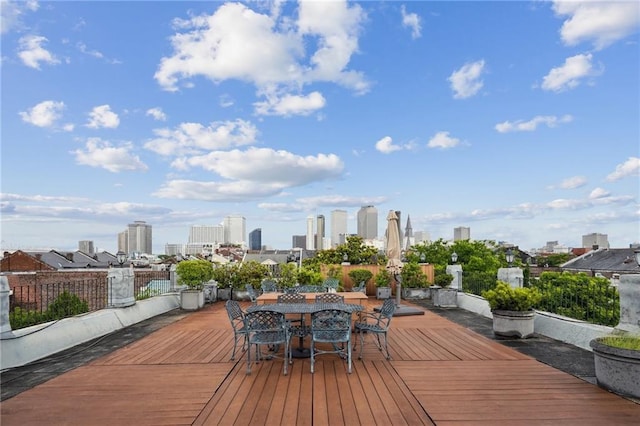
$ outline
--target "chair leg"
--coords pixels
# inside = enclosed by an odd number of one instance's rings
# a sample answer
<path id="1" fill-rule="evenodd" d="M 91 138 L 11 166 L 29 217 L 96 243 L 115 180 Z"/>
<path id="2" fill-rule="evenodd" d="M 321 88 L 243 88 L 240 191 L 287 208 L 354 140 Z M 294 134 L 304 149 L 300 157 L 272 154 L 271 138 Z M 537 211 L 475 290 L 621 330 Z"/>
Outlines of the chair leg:
<path id="1" fill-rule="evenodd" d="M 251 374 L 251 352 L 250 348 L 251 346 L 249 343 L 247 350 L 247 369 L 246 374 L 249 375 Z"/>
<path id="2" fill-rule="evenodd" d="M 360 350 L 359 359 L 361 360 L 363 357 L 364 339 L 364 334 L 362 330 L 360 332 L 360 345 L 361 343 Z"/>
<path id="3" fill-rule="evenodd" d="M 350 339 L 347 343 L 347 350 L 348 354 L 347 355 L 348 369 L 348 373 L 351 374 L 352 372 L 352 348 L 351 341 Z"/>
<path id="4" fill-rule="evenodd" d="M 389 360 L 391 359 L 390 354 L 388 349 L 387 340 L 387 335 L 385 332 L 383 336 L 384 342 L 384 349 L 386 353 L 386 359 Z"/>
<path id="5" fill-rule="evenodd" d="M 312 337 L 310 345 L 310 370 L 313 375 L 314 372 L 315 354 L 314 341 Z"/>

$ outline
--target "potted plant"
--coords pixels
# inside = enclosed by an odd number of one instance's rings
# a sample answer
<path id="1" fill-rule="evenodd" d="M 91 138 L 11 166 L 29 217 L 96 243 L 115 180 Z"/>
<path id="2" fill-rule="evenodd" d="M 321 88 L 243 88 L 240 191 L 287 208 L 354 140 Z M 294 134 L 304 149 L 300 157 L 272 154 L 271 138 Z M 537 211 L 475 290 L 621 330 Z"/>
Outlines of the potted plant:
<path id="1" fill-rule="evenodd" d="M 640 398 L 640 335 L 626 334 L 615 334 L 601 337 L 591 340 L 590 345 L 594 354 L 595 370 L 597 382 L 599 386 L 626 397 Z"/>
<path id="2" fill-rule="evenodd" d="M 391 296 L 391 289 L 390 285 L 391 279 L 391 275 L 389 271 L 382 267 L 376 275 L 375 274 L 374 280 L 376 287 L 376 295 L 377 299 L 389 299 Z"/>
<path id="3" fill-rule="evenodd" d="M 213 278 L 217 283 L 217 298 L 221 300 L 227 300 L 231 299 L 231 290 L 237 269 L 237 264 L 223 264 L 215 267 L 213 271 Z"/>
<path id="4" fill-rule="evenodd" d="M 402 297 L 406 299 L 425 299 L 429 297 L 430 291 L 429 287 L 430 285 L 427 275 L 423 272 L 418 263 L 410 262 L 404 265 L 401 272 L 402 282 Z"/>
<path id="5" fill-rule="evenodd" d="M 178 276 L 177 280 L 178 284 L 185 285 L 188 287 L 180 292 L 181 308 L 187 310 L 196 310 L 204 307 L 204 284 L 213 278 L 213 269 L 212 265 L 209 261 L 197 259 L 198 260 L 186 260 L 179 263 L 176 267 L 176 272 Z"/>
<path id="6" fill-rule="evenodd" d="M 443 307 L 457 307 L 457 289 L 453 288 L 449 288 L 454 278 L 452 274 L 447 273 L 444 268 L 436 268 L 434 272 L 434 285 L 432 288 L 432 299 L 434 306 Z"/>
<path id="7" fill-rule="evenodd" d="M 231 299 L 239 301 L 251 300 L 249 294 L 246 288 L 248 284 L 254 288 L 260 288 L 261 282 L 269 276 L 269 270 L 267 266 L 256 261 L 246 261 L 237 266 L 233 275 L 231 284 L 232 292 Z"/>
<path id="8" fill-rule="evenodd" d="M 482 292 L 482 296 L 487 300 L 490 306 L 493 317 L 493 328 L 494 334 L 501 336 L 526 338 L 532 335 L 534 331 L 534 320 L 535 312 L 533 308 L 541 299 L 541 295 L 536 288 L 513 288 L 507 283 L 503 281 L 498 281 L 496 287 L 493 289 Z"/>
<path id="9" fill-rule="evenodd" d="M 365 294 L 366 292 L 366 283 L 373 277 L 373 273 L 367 269 L 354 269 L 350 271 L 349 270 L 348 275 L 351 279 L 353 283 L 351 288 L 364 284 L 365 288 Z"/>

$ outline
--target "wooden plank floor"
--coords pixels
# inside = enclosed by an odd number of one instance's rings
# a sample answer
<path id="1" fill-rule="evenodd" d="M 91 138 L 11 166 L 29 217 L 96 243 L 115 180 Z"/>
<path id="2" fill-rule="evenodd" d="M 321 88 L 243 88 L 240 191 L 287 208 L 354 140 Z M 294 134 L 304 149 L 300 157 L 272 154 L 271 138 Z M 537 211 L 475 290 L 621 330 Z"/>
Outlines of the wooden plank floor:
<path id="1" fill-rule="evenodd" d="M 393 360 L 387 361 L 371 342 L 364 345 L 364 360 L 357 360 L 359 346 L 354 353 L 353 374 L 347 374 L 345 362 L 334 355 L 323 355 L 317 358 L 315 374 L 311 375 L 309 359 L 295 359 L 287 376 L 282 375 L 282 360 L 275 359 L 252 364 L 252 374 L 246 375 L 246 359 L 241 351 L 234 362 L 230 360 L 233 338 L 223 303 L 215 303 L 110 354 L 0 403 L 0 421 L 2 425 L 243 425 L 253 424 L 278 425 L 517 425 L 640 425 L 640 405 L 555 369 L 429 312 L 422 316 L 395 317 L 388 337 Z M 380 303 L 372 298 L 368 303 L 369 308 Z"/>

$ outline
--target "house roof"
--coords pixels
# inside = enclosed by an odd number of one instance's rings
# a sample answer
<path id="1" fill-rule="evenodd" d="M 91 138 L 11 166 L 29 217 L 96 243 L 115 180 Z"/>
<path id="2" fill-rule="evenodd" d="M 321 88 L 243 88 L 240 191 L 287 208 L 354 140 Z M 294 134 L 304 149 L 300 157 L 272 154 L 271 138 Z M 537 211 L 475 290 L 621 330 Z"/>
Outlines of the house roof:
<path id="1" fill-rule="evenodd" d="M 582 271 L 603 271 L 627 274 L 632 273 L 640 273 L 640 269 L 635 261 L 634 248 L 627 248 L 605 249 L 607 248 L 590 251 L 561 265 L 562 269 Z"/>

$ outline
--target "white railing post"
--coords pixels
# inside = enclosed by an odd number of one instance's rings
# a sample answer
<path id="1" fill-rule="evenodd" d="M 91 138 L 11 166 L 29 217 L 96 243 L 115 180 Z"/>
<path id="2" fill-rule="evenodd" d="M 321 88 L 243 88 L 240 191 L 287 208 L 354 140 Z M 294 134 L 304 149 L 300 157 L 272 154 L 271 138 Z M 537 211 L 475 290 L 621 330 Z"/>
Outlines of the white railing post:
<path id="1" fill-rule="evenodd" d="M 10 289 L 7 276 L 0 276 L 0 332 L 10 332 L 12 331 L 9 319 L 10 299 Z"/>

